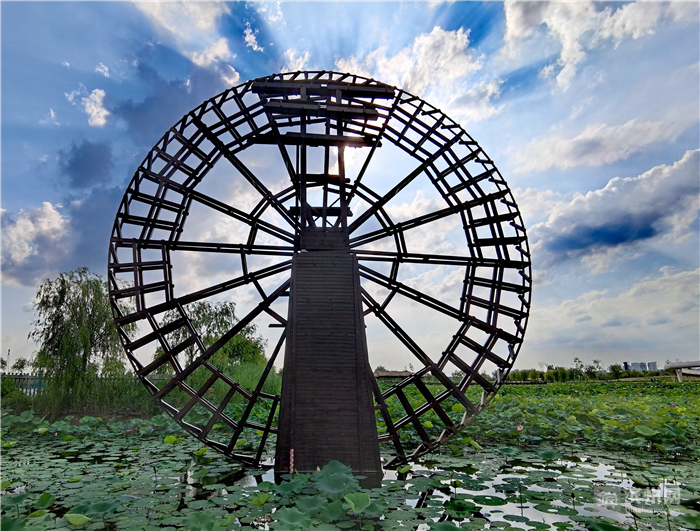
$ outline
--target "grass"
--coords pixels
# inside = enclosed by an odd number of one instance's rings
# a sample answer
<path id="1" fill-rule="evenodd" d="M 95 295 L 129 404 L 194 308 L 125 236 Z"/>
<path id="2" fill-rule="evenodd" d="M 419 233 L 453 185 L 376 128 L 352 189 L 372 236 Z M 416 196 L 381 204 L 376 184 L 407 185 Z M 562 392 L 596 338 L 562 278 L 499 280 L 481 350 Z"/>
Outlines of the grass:
<path id="1" fill-rule="evenodd" d="M 69 414 L 76 415 L 88 415 L 122 419 L 129 418 L 147 418 L 159 413 L 160 409 L 146 389 L 138 379 L 131 375 L 125 375 L 117 377 L 93 379 L 81 384 L 68 386 L 59 381 L 54 381 L 45 377 L 46 387 L 34 397 L 15 389 L 9 380 L 3 378 L 2 398 L 3 408 L 16 413 L 32 409 L 39 415 L 52 419 Z M 245 389 L 250 391 L 254 390 L 264 370 L 264 366 L 253 363 L 243 363 L 230 366 L 227 374 Z M 263 389 L 264 393 L 279 394 L 281 390 L 281 373 L 274 371 L 269 374 Z M 210 374 L 203 374 L 194 373 L 187 383 L 197 390 L 203 385 Z M 217 403 L 223 399 L 229 387 L 219 380 L 214 387 L 214 396 Z M 178 407 L 182 406 L 190 397 L 184 393 L 180 393 L 179 397 L 182 403 L 172 403 Z"/>

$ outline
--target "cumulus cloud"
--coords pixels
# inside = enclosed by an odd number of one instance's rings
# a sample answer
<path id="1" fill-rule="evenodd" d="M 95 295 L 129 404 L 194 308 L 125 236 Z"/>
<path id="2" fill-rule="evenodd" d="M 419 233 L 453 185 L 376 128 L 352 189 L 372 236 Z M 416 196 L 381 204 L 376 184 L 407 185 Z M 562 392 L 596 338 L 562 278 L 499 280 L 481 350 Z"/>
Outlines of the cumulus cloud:
<path id="1" fill-rule="evenodd" d="M 88 122 L 90 126 L 103 127 L 106 123 L 107 116 L 111 114 L 104 108 L 103 101 L 106 93 L 100 89 L 94 89 L 89 97 L 83 98 L 81 100 L 84 107 L 84 111 L 88 116 Z"/>
<path id="2" fill-rule="evenodd" d="M 463 28 L 453 31 L 446 31 L 436 25 L 431 32 L 422 34 L 415 38 L 412 44 L 400 50 L 393 56 L 387 55 L 387 48 L 382 46 L 362 57 L 353 56 L 336 59 L 336 68 L 340 71 L 376 78 L 422 97 L 430 93 L 429 100 L 435 105 L 446 110 L 451 117 L 469 122 L 478 122 L 488 119 L 502 111 L 503 107 L 495 104 L 501 94 L 502 79 L 486 79 L 470 83 L 467 78 L 482 68 L 482 57 L 475 55 L 469 48 L 469 30 Z"/>
<path id="3" fill-rule="evenodd" d="M 237 84 L 240 80 L 240 75 L 231 65 L 227 65 L 222 69 L 221 76 L 222 81 L 228 85 L 232 86 Z"/>
<path id="4" fill-rule="evenodd" d="M 203 68 L 208 67 L 217 62 L 222 61 L 226 61 L 234 57 L 229 48 L 227 38 L 222 37 L 202 52 L 185 52 L 186 56 L 191 59 L 194 64 Z"/>
<path id="5" fill-rule="evenodd" d="M 697 234 L 694 230 L 700 208 L 700 184 L 697 177 L 700 171 L 700 150 L 688 152 L 674 164 L 657 166 L 637 177 L 613 178 L 604 188 L 583 194 L 576 194 L 570 202 L 563 201 L 554 207 L 547 221 L 531 226 L 530 237 L 533 254 L 541 264 L 549 265 L 569 259 L 580 259 L 583 263 L 596 272 L 605 270 L 612 261 L 634 252 L 638 243 L 649 240 L 662 243 L 680 243 Z"/>
<path id="6" fill-rule="evenodd" d="M 501 112 L 504 105 L 494 107 L 491 102 L 500 96 L 500 92 L 501 80 L 493 80 L 488 82 L 482 82 L 458 96 L 451 102 L 449 108 L 451 112 L 455 112 L 465 119 L 471 122 L 477 122 L 485 120 Z"/>
<path id="7" fill-rule="evenodd" d="M 522 189 L 519 188 L 512 191 L 516 200 L 520 214 L 527 225 L 540 221 L 545 221 L 554 207 L 560 205 L 564 198 L 560 193 L 549 190 L 540 190 L 532 188 Z"/>
<path id="8" fill-rule="evenodd" d="M 230 13 L 230 9 L 225 2 L 192 2 L 178 1 L 176 2 L 134 2 L 135 6 L 157 25 L 171 33 L 175 36 L 184 39 L 198 38 L 200 33 L 209 33 L 215 30 L 220 17 Z"/>
<path id="9" fill-rule="evenodd" d="M 665 4 L 654 2 L 636 2 L 624 5 L 614 10 L 610 7 L 599 8 L 598 4 L 591 2 L 505 2 L 506 29 L 504 39 L 504 52 L 508 55 L 516 55 L 523 40 L 544 34 L 548 37 L 554 39 L 560 44 L 560 52 L 556 64 L 546 66 L 544 74 L 555 74 L 556 85 L 563 90 L 568 89 L 577 72 L 579 65 L 585 60 L 587 52 L 611 40 L 616 46 L 628 38 L 637 39 L 652 33 L 663 19 L 678 20 L 675 9 Z"/>
<path id="10" fill-rule="evenodd" d="M 258 45 L 256 36 L 258 32 L 257 28 L 255 31 L 252 30 L 249 22 L 246 23 L 246 28 L 244 31 L 244 39 L 247 47 L 251 47 L 254 51 L 260 51 L 260 52 L 264 51 L 264 48 Z"/>
<path id="11" fill-rule="evenodd" d="M 516 153 L 517 166 L 514 170 L 519 173 L 545 170 L 554 167 L 565 169 L 580 166 L 599 166 L 628 158 L 632 154 L 653 143 L 673 140 L 680 132 L 680 126 L 659 122 L 643 122 L 633 119 L 621 125 L 591 124 L 575 137 L 567 139 L 557 135 L 534 140 L 527 146 Z"/>
<path id="12" fill-rule="evenodd" d="M 220 18 L 231 13 L 230 8 L 225 2 L 192 2 L 179 1 L 175 2 L 135 2 L 136 7 L 143 13 L 159 28 L 169 33 L 182 54 L 198 66 L 204 68 L 212 68 L 218 72 L 220 79 L 232 79 L 232 75 L 226 62 L 236 56 L 230 51 L 228 40 L 219 34 L 217 29 Z"/>
<path id="13" fill-rule="evenodd" d="M 286 25 L 282 11 L 280 1 L 253 1 L 246 4 L 252 6 L 258 14 L 262 16 L 269 25 Z"/>
<path id="14" fill-rule="evenodd" d="M 310 58 L 310 54 L 307 50 L 301 55 L 297 57 L 297 51 L 292 48 L 288 48 L 284 53 L 284 57 L 286 62 L 284 68 L 283 66 L 283 71 L 287 71 L 292 72 L 296 71 L 303 70 Z"/>
<path id="15" fill-rule="evenodd" d="M 60 173 L 68 178 L 71 188 L 84 188 L 95 184 L 107 182 L 111 170 L 114 164 L 110 142 L 92 142 L 86 139 L 79 145 L 74 142 L 68 151 L 60 150 L 58 154 L 58 166 Z"/>
<path id="16" fill-rule="evenodd" d="M 78 89 L 72 91 L 64 94 L 67 100 L 74 105 L 78 105 L 76 99 L 80 97 L 87 96 L 88 92 L 85 86 L 80 82 Z"/>
<path id="17" fill-rule="evenodd" d="M 614 356 L 608 363 L 620 360 L 662 360 L 679 356 L 696 355 L 698 347 L 697 327 L 699 308 L 700 269 L 685 271 L 677 271 L 665 266 L 657 275 L 643 279 L 616 296 L 610 294 L 606 291 L 593 291 L 552 306 L 534 307 L 530 317 L 526 343 L 534 346 L 544 355 L 566 349 L 571 357 L 578 350 L 588 352 L 590 356 L 595 357 L 595 352 L 606 352 Z M 673 337 L 674 354 L 668 353 L 668 337 Z"/>
<path id="18" fill-rule="evenodd" d="M 73 243 L 71 238 L 70 223 L 50 202 L 44 202 L 42 207 L 26 211 L 21 211 L 15 216 L 5 210 L 1 210 L 2 224 L 2 283 L 19 286 L 34 286 L 39 279 L 56 271 L 55 263 L 69 254 Z"/>
<path id="19" fill-rule="evenodd" d="M 60 124 L 57 120 L 56 113 L 51 107 L 48 114 L 43 119 L 39 121 L 39 124 L 44 125 L 60 125 Z"/>
<path id="20" fill-rule="evenodd" d="M 109 78 L 110 76 L 108 67 L 102 63 L 100 63 L 95 67 L 95 72 L 97 72 L 103 75 L 104 77 Z"/>
<path id="21" fill-rule="evenodd" d="M 422 96 L 433 83 L 439 83 L 447 85 L 476 71 L 481 68 L 481 60 L 468 50 L 469 40 L 469 31 L 462 28 L 454 31 L 447 31 L 437 26 L 431 32 L 418 35 L 411 46 L 402 49 L 393 56 L 388 57 L 386 47 L 381 47 L 369 53 L 362 60 L 352 56 L 348 58 L 341 58 L 336 61 L 336 67 L 340 70 L 378 78 L 397 86 L 417 95 Z"/>

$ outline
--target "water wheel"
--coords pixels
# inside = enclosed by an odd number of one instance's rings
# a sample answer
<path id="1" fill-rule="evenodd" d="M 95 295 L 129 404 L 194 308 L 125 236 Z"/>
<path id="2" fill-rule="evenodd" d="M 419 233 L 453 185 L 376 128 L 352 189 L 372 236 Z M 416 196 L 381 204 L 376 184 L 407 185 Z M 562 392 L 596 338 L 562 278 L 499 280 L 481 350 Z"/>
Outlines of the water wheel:
<path id="1" fill-rule="evenodd" d="M 394 455 L 384 466 L 395 466 L 429 452 L 461 430 L 490 402 L 504 381 L 520 350 L 530 307 L 531 278 L 530 255 L 524 224 L 509 188 L 492 161 L 460 125 L 423 100 L 397 88 L 354 75 L 323 71 L 279 74 L 249 81 L 207 100 L 166 131 L 136 171 L 117 212 L 109 249 L 109 284 L 115 320 L 133 368 L 153 397 L 182 427 L 210 447 L 252 466 L 260 466 L 276 438 L 277 470 L 314 468 L 334 456 L 351 461 L 359 472 L 371 473 L 378 467 L 378 442 L 389 444 Z M 281 329 L 255 384 L 243 386 L 218 361 L 225 346 L 256 323 Z M 390 385 L 379 385 L 370 368 L 366 337 L 379 326 L 378 338 L 390 339 L 413 370 Z M 219 338 L 205 337 L 191 315 L 195 304 L 204 301 L 235 301 L 244 312 Z M 285 356 L 281 396 L 266 389 L 266 382 Z M 192 263 L 209 263 L 212 274 L 192 274 Z M 421 326 L 434 330 L 429 339 L 415 337 Z M 191 292 L 176 290 L 183 283 Z"/>

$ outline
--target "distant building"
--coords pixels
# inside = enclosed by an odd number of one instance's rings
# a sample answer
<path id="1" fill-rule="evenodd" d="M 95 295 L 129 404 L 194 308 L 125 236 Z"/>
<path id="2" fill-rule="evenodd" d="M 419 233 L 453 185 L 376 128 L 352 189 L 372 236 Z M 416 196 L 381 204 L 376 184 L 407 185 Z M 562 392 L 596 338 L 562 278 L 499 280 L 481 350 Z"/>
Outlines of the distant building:
<path id="1" fill-rule="evenodd" d="M 630 370 L 640 372 L 657 371 L 657 362 L 635 362 L 629 363 L 625 362 L 623 365 L 623 370 Z"/>

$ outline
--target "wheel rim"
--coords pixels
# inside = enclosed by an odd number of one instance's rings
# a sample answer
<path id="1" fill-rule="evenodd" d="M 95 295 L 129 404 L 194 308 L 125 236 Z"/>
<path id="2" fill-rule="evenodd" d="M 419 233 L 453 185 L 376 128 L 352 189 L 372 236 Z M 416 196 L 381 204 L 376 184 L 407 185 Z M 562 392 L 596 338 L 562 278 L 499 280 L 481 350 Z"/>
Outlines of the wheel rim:
<path id="1" fill-rule="evenodd" d="M 431 451 L 468 425 L 498 392 L 519 353 L 528 320 L 531 285 L 530 254 L 524 225 L 510 190 L 491 160 L 461 126 L 421 99 L 373 80 L 334 72 L 300 72 L 266 76 L 224 91 L 187 114 L 161 138 L 136 172 L 122 200 L 113 229 L 109 253 L 109 281 L 113 312 L 126 352 L 135 371 L 161 407 L 184 428 L 207 445 L 247 464 L 259 466 L 275 431 L 279 397 L 263 388 L 284 344 L 286 319 L 272 307 L 287 297 L 292 254 L 300 250 L 299 233 L 304 223 L 339 224 L 342 208 L 359 209 L 348 225 L 351 251 L 360 259 L 363 311 L 389 330 L 419 368 L 383 392 L 373 378 L 380 442 L 393 444 L 394 456 L 386 466 L 394 466 Z M 212 362 L 220 348 L 264 313 L 282 329 L 257 385 L 246 390 Z M 242 287 L 255 289 L 259 303 L 208 348 L 188 313 L 189 304 L 229 294 Z M 178 253 L 240 258 L 240 275 L 190 293 L 176 294 L 172 277 Z M 453 323 L 443 351 L 425 351 L 391 313 L 397 300 L 406 300 Z M 334 111 L 332 97 L 320 92 L 310 98 L 321 117 L 308 123 L 323 132 L 309 134 L 298 118 L 280 111 L 278 103 L 292 101 L 294 90 L 280 92 L 279 86 L 303 86 L 305 82 L 326 88 L 351 86 L 356 96 L 341 101 L 356 110 Z M 236 243 L 181 240 L 193 204 L 226 217 L 247 230 L 246 236 Z M 259 195 L 258 203 L 247 212 L 196 188 L 219 163 L 231 168 Z M 276 145 L 292 185 L 271 190 L 240 157 L 245 150 L 260 144 Z M 461 227 L 464 244 L 460 253 L 412 252 L 416 233 L 445 220 Z M 443 297 L 431 296 L 402 279 L 406 269 L 422 266 L 448 269 L 462 278 L 460 289 Z M 312 146 L 323 149 L 323 171 L 315 176 L 324 208 L 303 213 L 299 206 L 298 169 Z M 372 180 L 372 161 L 383 146 L 395 146 L 413 166 L 381 194 L 365 183 Z M 399 220 L 391 213 L 393 202 L 426 177 L 441 201 L 424 213 Z M 347 144 L 366 148 L 353 179 L 346 180 L 342 149 L 335 156 L 338 174 L 331 174 L 332 151 L 323 146 L 323 135 L 330 136 L 341 129 Z M 295 135 L 304 136 L 294 153 L 284 146 Z M 452 381 L 449 372 L 455 368 L 463 373 L 459 381 Z M 143 356 L 158 347 L 160 356 L 152 361 Z M 494 368 L 495 379 L 482 376 L 487 367 Z M 256 267 L 257 256 L 269 261 Z"/>

